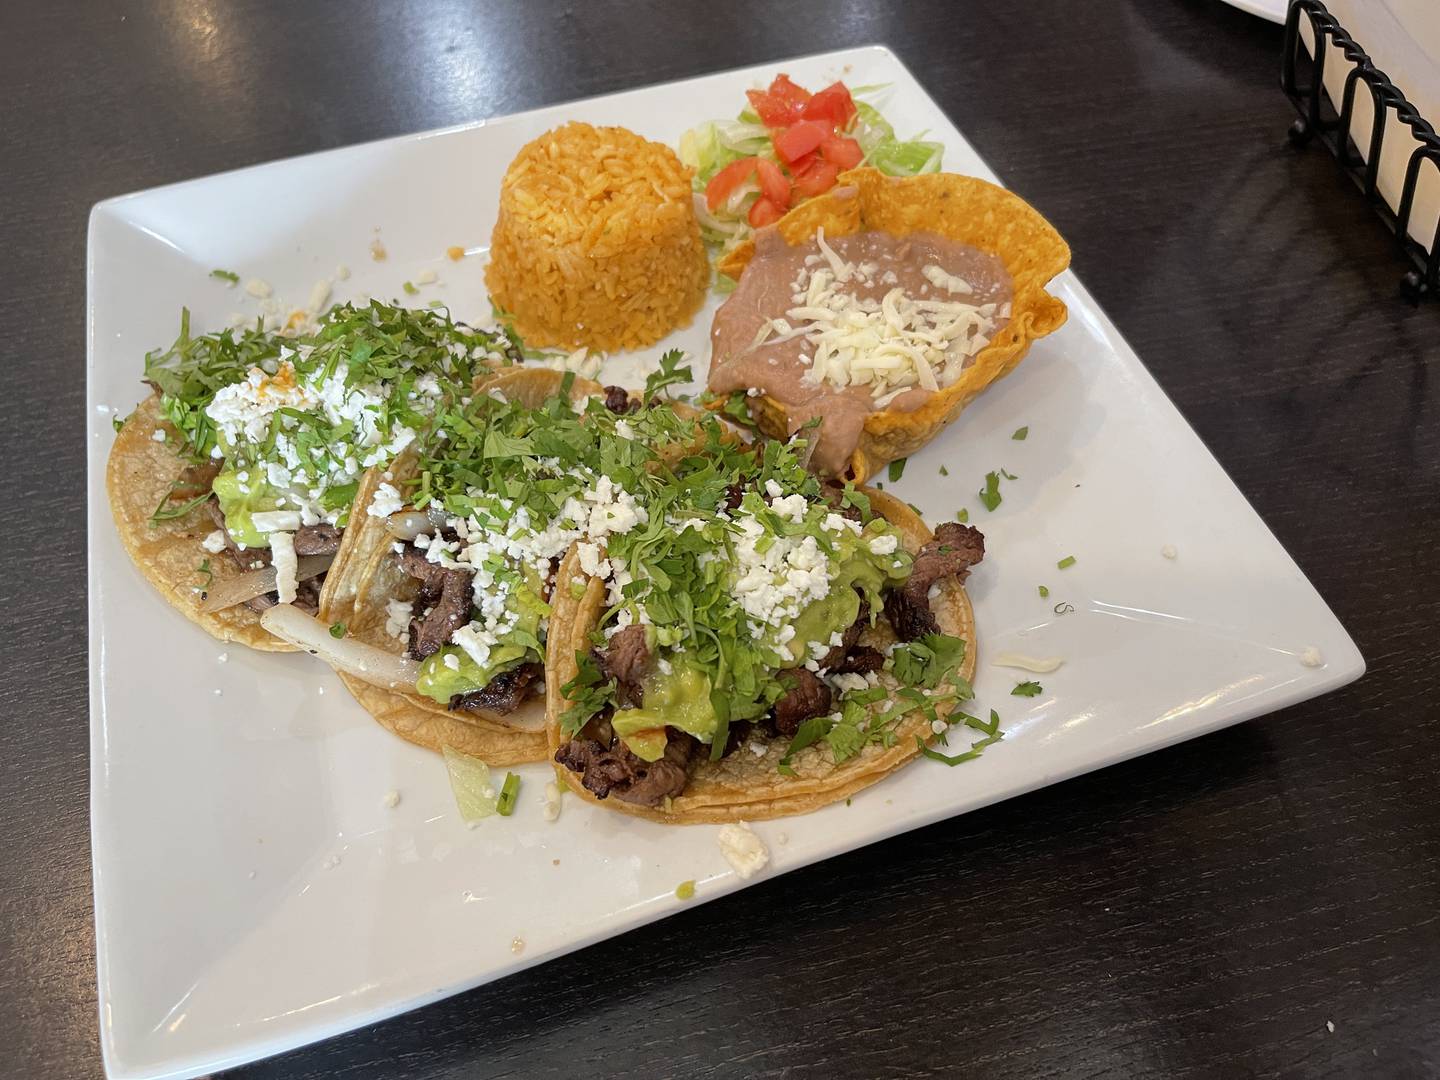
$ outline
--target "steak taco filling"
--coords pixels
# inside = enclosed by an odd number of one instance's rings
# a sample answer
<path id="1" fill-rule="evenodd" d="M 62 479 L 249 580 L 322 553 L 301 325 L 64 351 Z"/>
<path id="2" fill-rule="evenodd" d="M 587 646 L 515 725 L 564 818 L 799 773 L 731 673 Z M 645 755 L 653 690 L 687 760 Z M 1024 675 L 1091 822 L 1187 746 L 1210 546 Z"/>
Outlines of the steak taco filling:
<path id="1" fill-rule="evenodd" d="M 574 546 L 588 571 L 598 570 L 604 545 L 649 526 L 651 493 L 677 481 L 669 463 L 679 455 L 719 448 L 729 433 L 711 419 L 704 430 L 669 404 L 641 408 L 621 389 L 577 386 L 573 376 L 527 370 L 480 386 L 472 399 L 440 414 L 434 432 L 397 466 L 397 483 L 404 497 L 384 524 L 389 537 L 382 564 L 368 578 L 391 590 L 382 601 L 374 588 L 360 587 L 364 605 L 386 605 L 386 630 L 394 645 L 419 664 L 413 692 L 449 709 L 507 716 L 532 696 L 544 693 L 543 664 L 554 593 L 559 562 Z M 538 408 L 508 397 L 522 384 L 545 391 Z"/>
<path id="2" fill-rule="evenodd" d="M 676 809 L 698 777 L 723 771 L 729 778 L 761 768 L 795 777 L 797 753 L 824 754 L 824 762 L 807 772 L 807 781 L 923 733 L 926 743 L 958 718 L 970 688 L 961 673 L 970 643 L 953 631 L 964 622 L 948 609 L 939 621 L 931 603 L 954 609 L 960 583 L 983 554 L 982 534 L 964 525 L 945 525 L 933 538 L 905 504 L 849 485 L 824 484 L 806 470 L 804 435 L 790 441 L 730 446 L 711 436 L 702 453 L 636 476 L 638 519 L 630 529 L 580 541 L 556 585 L 568 625 L 549 654 L 555 668 L 558 648 L 576 646 L 552 722 L 555 760 L 592 796 L 649 808 Z M 717 428 L 724 422 L 708 417 L 702 427 Z"/>
<path id="3" fill-rule="evenodd" d="M 473 379 L 511 361 L 515 346 L 504 334 L 472 329 L 437 311 L 412 311 L 376 302 L 363 307 L 338 305 L 323 316 L 314 332 L 295 336 L 258 329 L 189 336 L 187 311 L 178 340 L 167 350 L 146 356 L 146 380 L 157 393 L 159 412 L 180 435 L 172 449 L 186 465 L 152 516 L 152 524 L 182 517 L 203 505 L 215 527 L 199 544 L 211 557 L 228 559 L 239 572 L 201 599 L 202 612 L 243 604 L 258 611 L 284 602 L 314 612 L 320 585 L 340 546 L 365 469 L 385 466 L 428 428 L 441 405 L 468 394 Z M 156 442 L 170 437 L 159 429 Z"/>

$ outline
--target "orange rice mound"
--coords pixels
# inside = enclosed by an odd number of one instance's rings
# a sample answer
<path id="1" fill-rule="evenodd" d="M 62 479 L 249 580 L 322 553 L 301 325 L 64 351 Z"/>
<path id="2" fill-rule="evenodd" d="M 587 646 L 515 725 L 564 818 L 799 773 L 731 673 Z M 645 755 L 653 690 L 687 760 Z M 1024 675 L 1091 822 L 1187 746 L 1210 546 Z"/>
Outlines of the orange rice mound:
<path id="1" fill-rule="evenodd" d="M 690 172 L 671 149 L 620 127 L 598 127 L 576 122 L 553 129 L 522 148 L 504 176 L 485 280 L 493 301 L 508 313 L 526 344 L 541 347 L 589 348 L 604 351 L 647 346 L 689 322 L 702 303 L 709 282 L 709 268 L 693 206 Z"/>

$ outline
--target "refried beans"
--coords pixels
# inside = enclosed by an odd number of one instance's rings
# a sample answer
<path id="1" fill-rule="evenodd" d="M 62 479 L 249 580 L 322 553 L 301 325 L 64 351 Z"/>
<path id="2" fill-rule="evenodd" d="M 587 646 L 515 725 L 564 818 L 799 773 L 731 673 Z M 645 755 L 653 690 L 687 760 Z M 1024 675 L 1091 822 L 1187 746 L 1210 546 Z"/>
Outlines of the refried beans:
<path id="1" fill-rule="evenodd" d="M 821 473 L 841 475 L 856 448 L 868 414 L 882 409 L 911 412 L 973 364 L 975 355 L 1008 321 L 1013 284 L 1000 257 L 923 231 L 900 237 L 876 230 L 789 246 L 773 227 L 757 233 L 756 251 L 731 297 L 717 310 L 711 330 L 712 354 L 708 388 L 717 394 L 759 390 L 785 406 L 791 433 L 818 416 L 822 421 L 811 464 Z"/>

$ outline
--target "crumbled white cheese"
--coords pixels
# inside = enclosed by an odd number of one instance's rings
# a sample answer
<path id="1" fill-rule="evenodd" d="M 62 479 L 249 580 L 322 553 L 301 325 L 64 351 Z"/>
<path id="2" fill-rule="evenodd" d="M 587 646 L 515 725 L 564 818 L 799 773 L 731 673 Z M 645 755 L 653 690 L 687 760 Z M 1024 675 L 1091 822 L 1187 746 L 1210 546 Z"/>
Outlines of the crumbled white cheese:
<path id="1" fill-rule="evenodd" d="M 378 485 L 366 512 L 368 516 L 386 518 L 404 508 L 404 502 L 398 490 L 392 484 L 383 482 Z"/>
<path id="2" fill-rule="evenodd" d="M 849 673 L 841 673 L 831 677 L 831 681 L 835 689 L 843 693 L 850 691 L 860 691 L 868 688 L 869 682 L 863 674 Z"/>
<path id="3" fill-rule="evenodd" d="M 1164 558 L 1172 560 L 1177 558 L 1178 552 L 1175 545 L 1167 544 L 1161 547 L 1161 553 Z"/>
<path id="4" fill-rule="evenodd" d="M 618 437 L 628 440 L 634 440 L 635 436 L 634 430 L 630 424 L 623 419 L 617 419 L 615 423 L 615 432 Z"/>
<path id="5" fill-rule="evenodd" d="M 544 786 L 542 798 L 542 811 L 544 819 L 548 822 L 555 822 L 561 814 L 561 790 L 556 782 L 550 781 Z"/>
<path id="6" fill-rule="evenodd" d="M 251 514 L 251 521 L 256 531 L 262 533 L 293 532 L 301 527 L 302 522 L 300 512 L 291 510 L 277 510 L 275 511 L 258 511 Z"/>
<path id="7" fill-rule="evenodd" d="M 387 617 L 385 630 L 388 635 L 397 638 L 405 638 L 408 633 L 408 629 L 412 614 L 412 607 L 409 602 L 402 600 L 388 600 L 387 605 Z"/>
<path id="8" fill-rule="evenodd" d="M 211 554 L 218 554 L 226 548 L 226 539 L 224 531 L 220 529 L 216 529 L 207 535 L 201 543 L 202 549 Z"/>
<path id="9" fill-rule="evenodd" d="M 991 661 L 992 666 L 1014 668 L 1034 673 L 1050 673 L 1058 669 L 1064 662 L 1063 658 L 1056 657 L 1042 658 L 1035 658 L 1013 652 L 1003 652 Z"/>
<path id="10" fill-rule="evenodd" d="M 330 280 L 322 278 L 316 282 L 312 288 L 306 310 L 309 315 L 317 315 L 324 311 L 331 296 L 332 286 Z"/>
<path id="11" fill-rule="evenodd" d="M 1324 665 L 1324 660 L 1321 652 L 1318 647 L 1312 645 L 1305 648 L 1300 655 L 1300 660 L 1303 665 L 1308 667 L 1317 668 Z"/>
<path id="12" fill-rule="evenodd" d="M 273 564 L 276 571 L 276 587 L 279 604 L 291 604 L 297 596 L 297 559 L 294 544 L 294 534 L 289 532 L 277 532 L 270 535 L 270 544 Z"/>
<path id="13" fill-rule="evenodd" d="M 887 555 L 892 554 L 898 549 L 898 539 L 894 534 L 886 533 L 875 537 L 870 541 L 869 546 L 871 553 L 877 555 Z"/>
<path id="14" fill-rule="evenodd" d="M 245 282 L 245 291 L 251 296 L 260 299 L 264 299 L 269 298 L 272 294 L 273 290 L 270 284 L 262 279 L 256 278 L 252 278 Z"/>
<path id="15" fill-rule="evenodd" d="M 599 544 L 589 542 L 581 542 L 576 545 L 576 550 L 582 572 L 588 576 L 608 577 L 612 568 L 609 560 L 603 558 Z"/>
<path id="16" fill-rule="evenodd" d="M 922 268 L 922 275 L 934 286 L 948 293 L 966 295 L 971 295 L 974 291 L 972 286 L 965 280 L 949 273 L 942 267 L 936 264 L 931 264 Z"/>
<path id="17" fill-rule="evenodd" d="M 162 428 L 157 428 L 152 435 L 152 440 L 162 444 L 167 441 L 167 432 Z"/>
<path id="18" fill-rule="evenodd" d="M 742 880 L 748 880 L 768 864 L 770 855 L 767 847 L 746 822 L 740 821 L 720 827 L 717 839 L 722 855 Z"/>
<path id="19" fill-rule="evenodd" d="M 396 808 L 402 799 L 399 790 L 391 789 L 382 797 L 382 804 L 385 808 L 392 809 Z"/>

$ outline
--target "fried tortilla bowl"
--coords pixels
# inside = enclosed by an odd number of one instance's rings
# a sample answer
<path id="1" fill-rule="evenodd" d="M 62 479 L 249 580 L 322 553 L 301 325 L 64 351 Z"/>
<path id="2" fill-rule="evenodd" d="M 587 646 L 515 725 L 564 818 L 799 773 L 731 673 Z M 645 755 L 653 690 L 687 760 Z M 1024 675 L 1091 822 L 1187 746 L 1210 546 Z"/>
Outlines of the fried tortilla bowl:
<path id="1" fill-rule="evenodd" d="M 1034 208 L 1006 189 L 973 177 L 943 173 L 893 179 L 872 168 L 858 168 L 841 174 L 837 188 L 790 211 L 776 224 L 783 238 L 793 246 L 810 242 L 820 226 L 830 236 L 877 230 L 900 236 L 923 231 L 1000 256 L 1012 280 L 1011 317 L 952 384 L 931 395 L 919 408 L 909 412 L 886 408 L 869 414 L 846 476 L 861 483 L 890 461 L 910 455 L 931 440 L 991 383 L 1012 371 L 1027 354 L 1031 342 L 1056 330 L 1064 323 L 1067 312 L 1064 302 L 1046 292 L 1046 284 L 1069 266 L 1070 250 L 1061 236 Z M 785 406 L 766 394 L 751 400 L 751 411 L 761 431 L 782 438 L 792 431 Z M 748 240 L 720 259 L 716 269 L 737 280 L 755 252 L 754 240 Z"/>
<path id="2" fill-rule="evenodd" d="M 261 627 L 260 614 L 242 603 L 216 610 L 206 610 L 206 596 L 221 594 L 226 584 L 244 575 L 229 556 L 208 553 L 201 542 L 217 528 L 203 503 L 181 516 L 151 523 L 152 514 L 172 492 L 188 465 L 175 451 L 183 436 L 163 418 L 158 397 L 153 395 L 135 410 L 118 432 L 107 463 L 106 482 L 108 495 L 120 540 L 138 569 L 178 611 L 221 641 L 245 645 L 262 651 L 291 652 L 296 648 Z M 155 441 L 156 431 L 165 431 L 165 441 Z M 328 578 L 321 599 L 333 588 Z M 184 494 L 176 490 L 176 496 L 183 504 Z M 209 577 L 200 567 L 208 564 Z"/>
<path id="3" fill-rule="evenodd" d="M 438 752 L 447 746 L 496 766 L 543 760 L 547 757 L 544 701 L 534 695 L 508 715 L 475 708 L 456 712 L 418 693 L 381 687 L 344 672 L 337 672 L 353 695 L 381 725 L 409 741 Z M 414 599 L 419 585 L 389 557 L 395 537 L 388 532 L 385 519 L 357 513 L 345 536 L 326 585 L 327 594 L 318 613 L 323 623 L 344 623 L 347 637 L 398 655 L 405 646 L 387 631 L 388 601 Z M 476 383 L 475 392 L 501 395 L 508 401 L 536 409 L 561 392 L 565 377 L 557 371 L 538 368 L 515 368 Z M 415 474 L 417 466 L 414 453 L 402 454 L 388 469 L 395 485 Z M 591 381 L 575 378 L 568 391 L 573 402 L 604 394 L 604 388 Z M 355 505 L 366 507 L 385 476 L 376 468 L 364 478 Z M 683 416 L 688 406 L 673 405 Z"/>
<path id="4" fill-rule="evenodd" d="M 668 824 L 695 824 L 758 820 L 805 813 L 850 796 L 875 783 L 920 754 L 917 735 L 927 743 L 937 738 L 920 709 L 897 723 L 893 746 L 871 745 L 838 766 L 829 751 L 819 744 L 800 750 L 789 760 L 795 776 L 786 776 L 776 769 L 791 740 L 784 738 L 771 739 L 763 757 L 741 748 L 718 761 L 703 761 L 692 774 L 685 790 L 665 807 L 653 808 L 625 802 L 613 796 L 600 800 L 583 787 L 580 776 L 559 765 L 554 768 L 560 782 L 581 799 L 629 814 Z M 606 609 L 606 582 L 592 577 L 578 600 L 566 590 L 558 592 L 552 611 L 546 658 L 547 739 L 551 760 L 565 742 L 559 719 L 571 704 L 561 688 L 578 674 L 576 655 L 592 649 L 591 637 Z M 942 633 L 963 638 L 968 648 L 958 674 L 969 681 L 976 666 L 976 638 L 973 610 L 963 586 L 953 577 L 939 581 L 931 606 Z M 899 529 L 907 549 L 917 553 L 933 534 L 906 504 L 877 490 L 864 489 L 874 511 Z M 859 642 L 882 650 L 897 640 L 888 623 L 882 620 L 862 634 Z M 584 578 L 573 550 L 561 565 L 559 579 Z M 869 708 L 880 713 L 895 702 L 885 698 Z M 894 690 L 898 685 L 888 673 L 881 673 L 881 683 Z"/>

